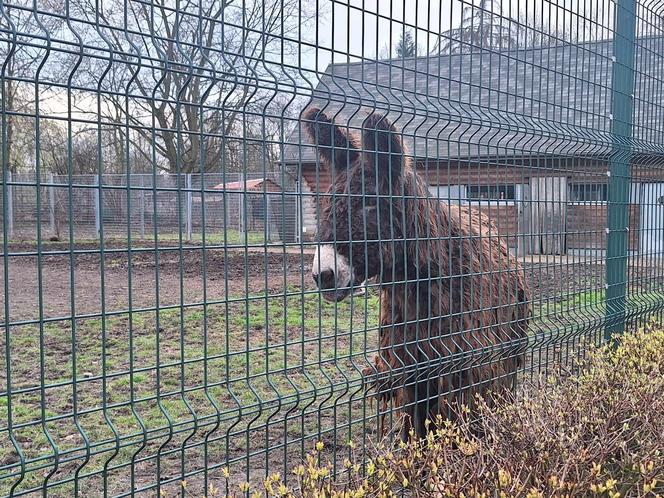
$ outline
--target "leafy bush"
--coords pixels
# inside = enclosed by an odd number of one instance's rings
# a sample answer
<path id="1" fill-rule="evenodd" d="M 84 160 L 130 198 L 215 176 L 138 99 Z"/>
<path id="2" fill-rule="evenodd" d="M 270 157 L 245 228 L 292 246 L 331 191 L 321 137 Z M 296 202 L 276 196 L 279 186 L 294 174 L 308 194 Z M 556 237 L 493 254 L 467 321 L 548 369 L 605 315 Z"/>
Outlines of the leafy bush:
<path id="1" fill-rule="evenodd" d="M 358 458 L 344 462 L 348 471 L 336 479 L 332 478 L 331 465 L 318 464 L 321 442 L 303 464 L 295 468 L 296 485 L 288 487 L 279 475 L 268 478 L 256 496 L 351 497 L 413 496 L 460 497 L 525 497 L 574 496 L 639 497 L 664 495 L 664 332 L 661 328 L 624 336 L 616 347 L 607 346 L 591 354 L 579 375 L 547 379 L 546 386 L 530 385 L 515 401 L 505 401 L 492 409 L 483 404 L 479 421 L 470 422 L 463 413 L 458 422 L 441 421 L 425 440 L 412 439 L 395 447 L 385 442 L 370 450 L 370 460 L 363 462 Z"/>

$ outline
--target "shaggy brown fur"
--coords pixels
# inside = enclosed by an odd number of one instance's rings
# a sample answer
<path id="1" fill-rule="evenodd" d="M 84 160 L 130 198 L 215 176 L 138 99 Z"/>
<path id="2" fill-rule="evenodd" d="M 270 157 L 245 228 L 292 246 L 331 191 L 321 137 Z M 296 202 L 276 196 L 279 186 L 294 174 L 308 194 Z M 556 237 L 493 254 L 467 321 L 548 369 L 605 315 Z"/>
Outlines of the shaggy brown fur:
<path id="1" fill-rule="evenodd" d="M 513 388 L 517 370 L 522 365 L 529 317 L 529 298 L 522 272 L 495 228 L 475 210 L 444 203 L 431 196 L 425 182 L 416 172 L 404 149 L 400 135 L 385 117 L 373 113 L 365 120 L 362 136 L 348 135 L 318 109 L 310 109 L 304 114 L 305 127 L 318 147 L 322 165 L 333 172 L 330 201 L 323 203 L 318 236 L 320 243 L 335 243 L 337 253 L 347 257 L 353 267 L 356 284 L 368 278 L 376 277 L 381 286 L 380 317 L 380 349 L 374 364 L 364 371 L 383 403 L 390 401 L 402 407 L 405 417 L 404 435 L 412 428 L 420 437 L 426 433 L 425 421 L 439 415 L 452 416 L 457 404 L 469 404 L 475 392 L 486 396 L 491 392 Z"/>

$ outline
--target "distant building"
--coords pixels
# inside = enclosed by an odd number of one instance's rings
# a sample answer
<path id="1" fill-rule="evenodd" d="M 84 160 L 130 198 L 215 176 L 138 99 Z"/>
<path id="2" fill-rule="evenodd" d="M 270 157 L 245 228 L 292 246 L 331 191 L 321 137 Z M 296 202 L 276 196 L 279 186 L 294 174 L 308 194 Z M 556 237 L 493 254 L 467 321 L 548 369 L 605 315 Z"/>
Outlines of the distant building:
<path id="1" fill-rule="evenodd" d="M 360 62 L 330 65 L 317 86 L 309 105 L 321 108 L 339 124 L 357 132 L 369 111 L 385 113 L 402 133 L 410 154 L 431 186 L 431 193 L 450 202 L 470 204 L 488 212 L 497 228 L 497 236 L 506 237 L 510 247 L 522 254 L 561 254 L 605 249 L 608 188 L 608 165 L 612 149 L 611 114 L 612 40 L 497 52 L 482 51 L 463 54 Z M 658 58 L 664 47 L 664 38 L 640 38 L 635 61 L 637 77 L 634 101 L 634 149 L 629 209 L 629 251 L 650 252 L 664 251 L 664 207 L 657 199 L 664 199 L 664 151 L 641 149 L 639 139 L 661 143 L 664 137 L 661 107 L 640 100 L 642 93 L 664 102 L 664 68 Z M 313 236 L 316 230 L 317 194 L 327 191 L 331 178 L 317 167 L 316 152 L 300 126 L 295 128 L 285 149 L 285 168 L 301 180 L 303 215 L 301 221 L 304 236 Z"/>

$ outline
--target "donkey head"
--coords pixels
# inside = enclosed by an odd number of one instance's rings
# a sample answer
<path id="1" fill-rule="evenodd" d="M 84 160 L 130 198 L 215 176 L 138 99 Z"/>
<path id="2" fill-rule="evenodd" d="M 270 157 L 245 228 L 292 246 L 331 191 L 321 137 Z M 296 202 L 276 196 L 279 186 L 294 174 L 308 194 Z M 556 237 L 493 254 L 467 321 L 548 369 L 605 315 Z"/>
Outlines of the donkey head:
<path id="1" fill-rule="evenodd" d="M 331 301 L 338 301 L 349 295 L 353 287 L 367 279 L 378 276 L 386 269 L 381 257 L 385 244 L 389 244 L 400 238 L 401 220 L 397 220 L 393 195 L 403 195 L 401 190 L 403 171 L 407 164 L 401 137 L 391 123 L 383 116 L 374 113 L 368 116 L 363 123 L 361 134 L 347 133 L 320 110 L 312 107 L 303 116 L 306 130 L 317 147 L 322 167 L 330 172 L 332 183 L 322 202 L 318 230 L 318 245 L 313 263 L 312 276 L 325 298 Z"/>

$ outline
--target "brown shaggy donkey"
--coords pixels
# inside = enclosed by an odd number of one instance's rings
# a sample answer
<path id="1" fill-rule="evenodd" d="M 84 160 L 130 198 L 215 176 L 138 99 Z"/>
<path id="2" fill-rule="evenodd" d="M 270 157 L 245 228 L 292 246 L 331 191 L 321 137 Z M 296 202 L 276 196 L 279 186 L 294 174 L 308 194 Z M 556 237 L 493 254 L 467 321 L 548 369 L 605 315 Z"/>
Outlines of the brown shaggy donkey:
<path id="1" fill-rule="evenodd" d="M 380 285 L 380 348 L 374 364 L 364 372 L 385 406 L 389 400 L 402 407 L 405 416 L 402 437 L 406 437 L 412 429 L 419 437 L 426 433 L 426 420 L 453 416 L 460 404 L 469 405 L 476 392 L 489 399 L 489 394 L 513 388 L 517 371 L 523 363 L 527 324 L 530 316 L 528 293 L 521 270 L 492 225 L 475 210 L 444 203 L 430 194 L 425 182 L 416 172 L 404 149 L 400 135 L 386 118 L 374 113 L 365 119 L 362 136 L 346 133 L 319 110 L 311 108 L 303 116 L 306 131 L 316 144 L 323 167 L 330 169 L 333 181 L 320 213 L 317 251 L 314 258 L 312 275 L 324 297 L 332 302 L 345 298 L 363 281 L 375 277 Z"/>

